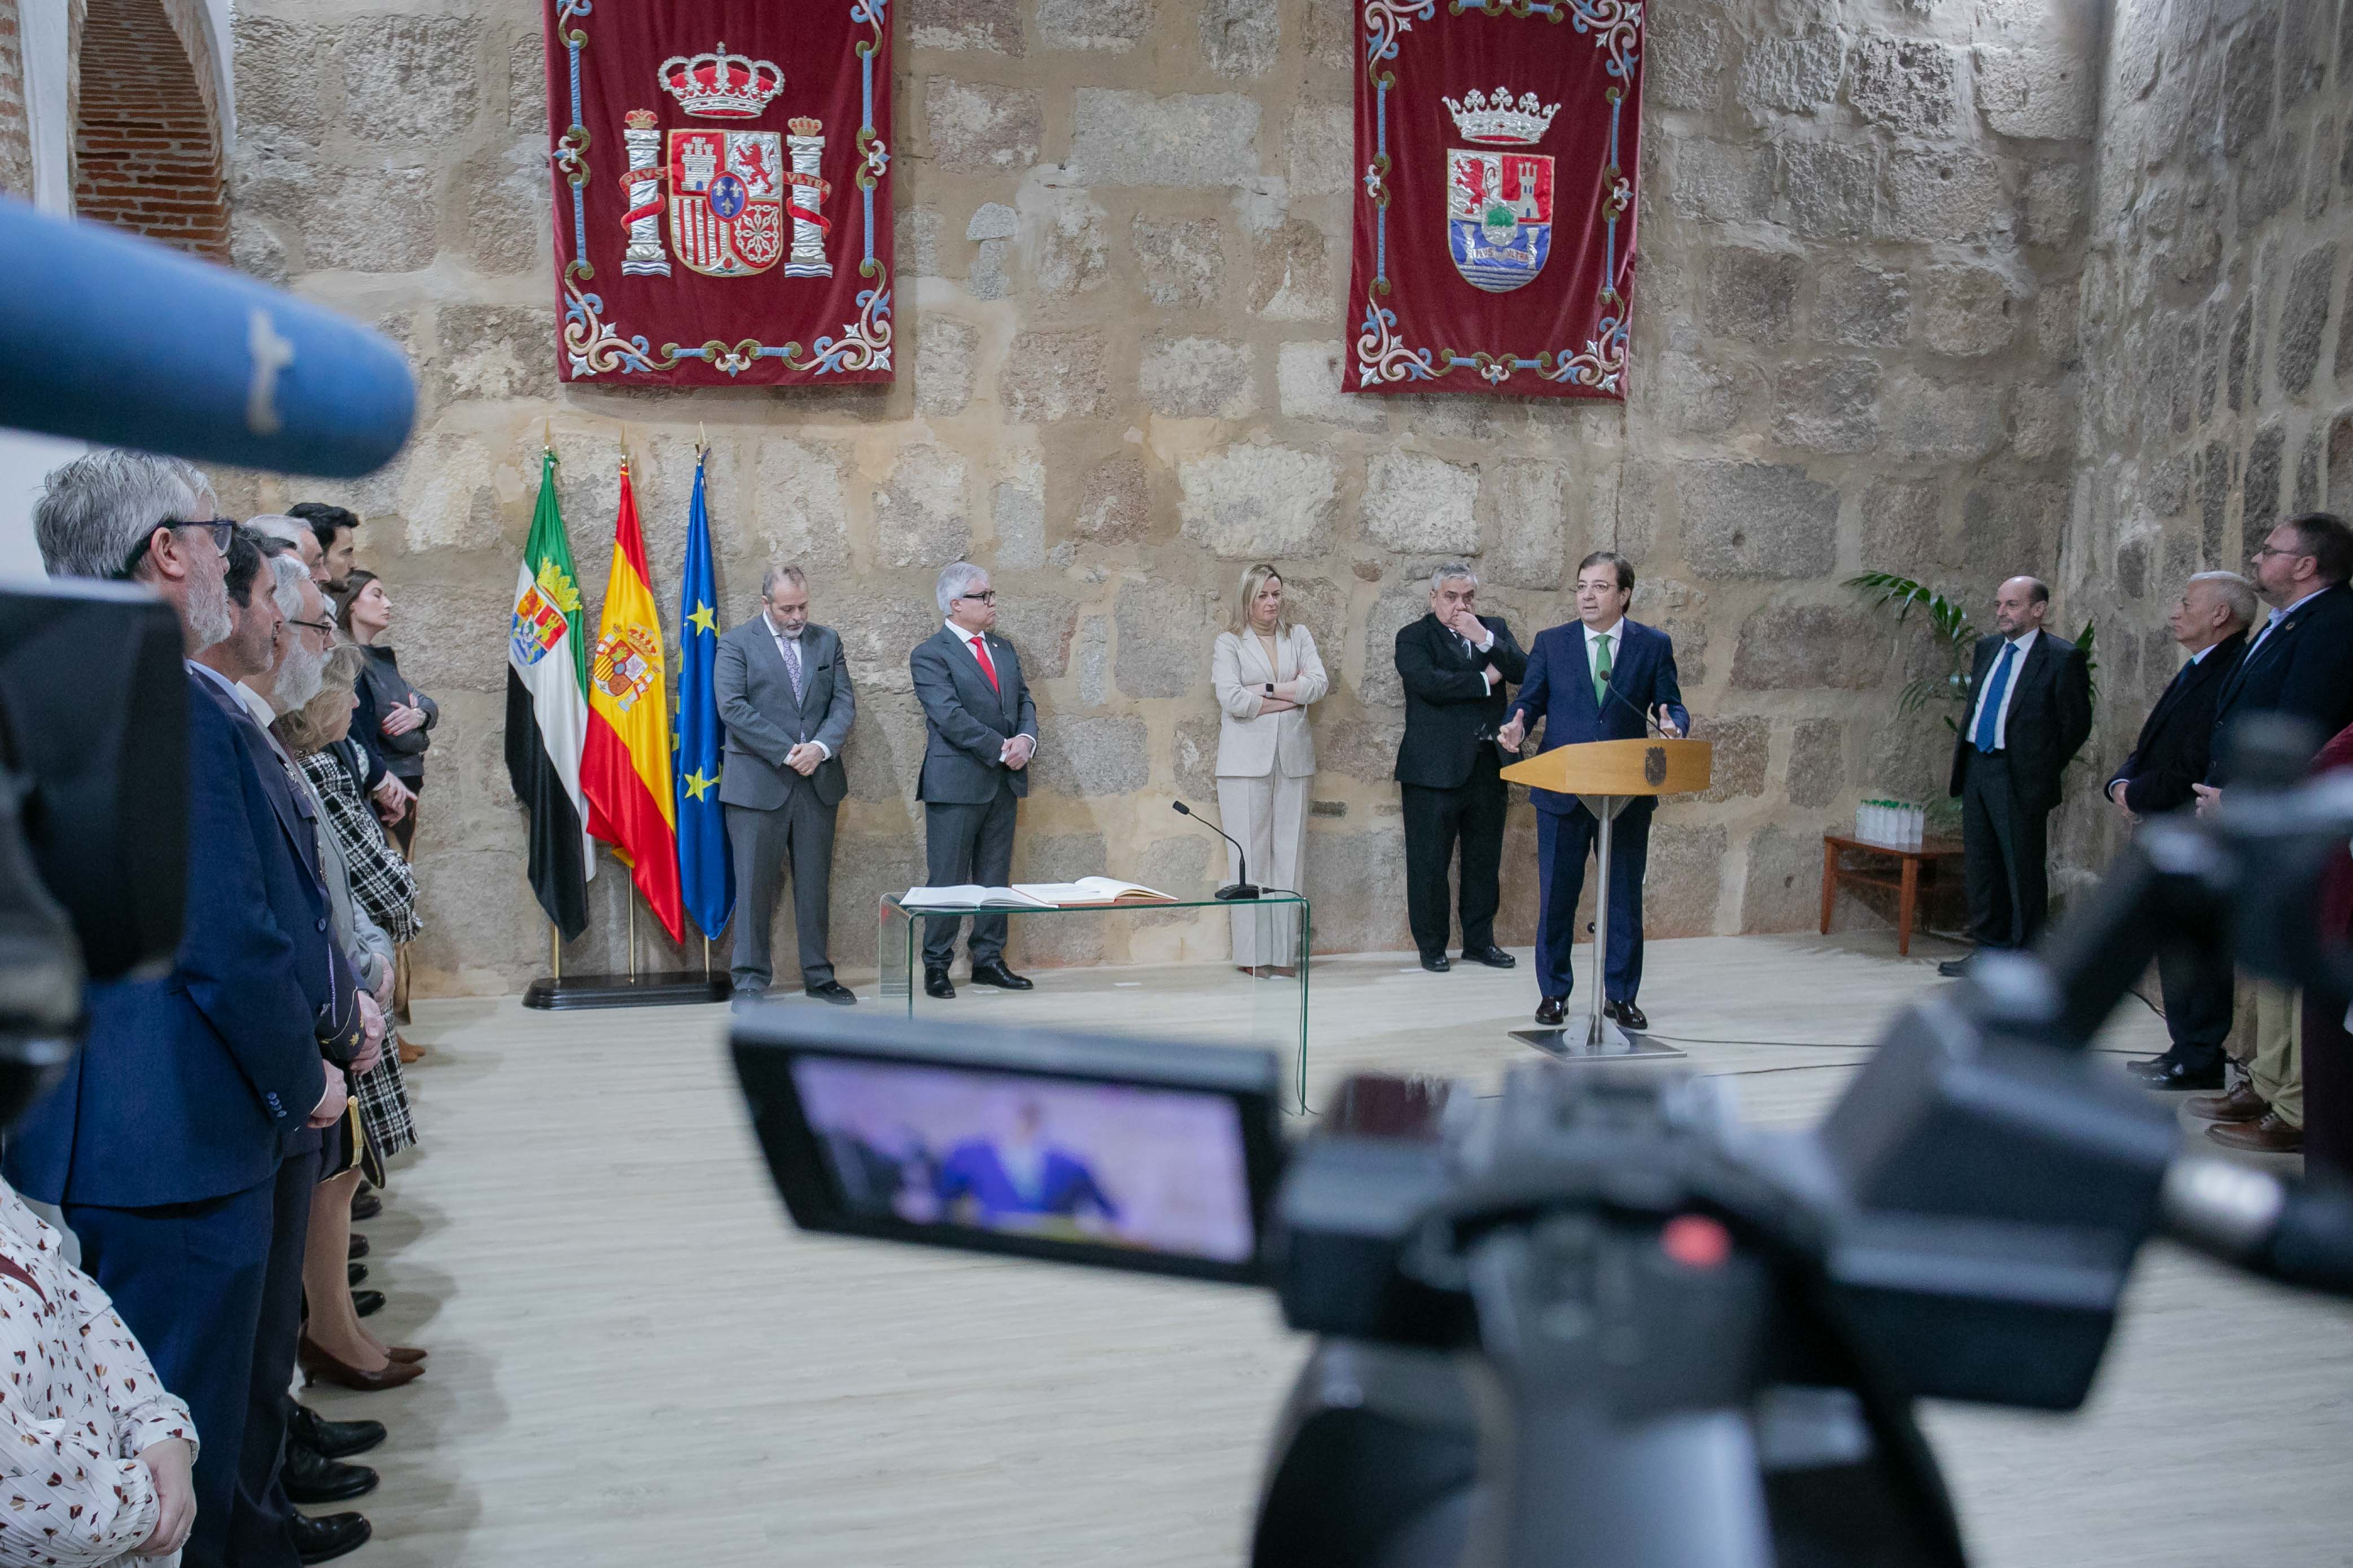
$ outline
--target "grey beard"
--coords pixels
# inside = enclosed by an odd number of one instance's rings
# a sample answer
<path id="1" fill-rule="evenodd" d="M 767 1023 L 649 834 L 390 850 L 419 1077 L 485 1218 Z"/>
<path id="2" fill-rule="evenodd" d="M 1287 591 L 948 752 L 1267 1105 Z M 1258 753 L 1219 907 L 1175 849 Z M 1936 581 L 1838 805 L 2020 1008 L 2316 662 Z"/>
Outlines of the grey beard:
<path id="1" fill-rule="evenodd" d="M 230 606 L 224 580 L 193 580 L 184 605 L 184 615 L 188 627 L 195 638 L 198 652 L 228 639 L 234 628 Z"/>
<path id="2" fill-rule="evenodd" d="M 290 713 L 299 710 L 320 692 L 326 654 L 298 643 L 288 654 L 280 670 L 271 694 L 274 705 L 280 713 Z"/>

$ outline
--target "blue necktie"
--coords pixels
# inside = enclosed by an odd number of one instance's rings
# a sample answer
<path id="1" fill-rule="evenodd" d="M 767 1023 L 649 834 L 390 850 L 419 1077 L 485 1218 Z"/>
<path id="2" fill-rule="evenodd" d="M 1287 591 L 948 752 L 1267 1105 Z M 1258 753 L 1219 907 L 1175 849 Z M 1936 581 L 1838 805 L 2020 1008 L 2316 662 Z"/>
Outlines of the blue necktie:
<path id="1" fill-rule="evenodd" d="M 1998 721 L 2009 679 L 2010 666 L 2016 645 L 2006 642 L 1987 686 L 1973 739 L 1974 746 L 1982 752 L 1989 752 L 1997 749 Z"/>

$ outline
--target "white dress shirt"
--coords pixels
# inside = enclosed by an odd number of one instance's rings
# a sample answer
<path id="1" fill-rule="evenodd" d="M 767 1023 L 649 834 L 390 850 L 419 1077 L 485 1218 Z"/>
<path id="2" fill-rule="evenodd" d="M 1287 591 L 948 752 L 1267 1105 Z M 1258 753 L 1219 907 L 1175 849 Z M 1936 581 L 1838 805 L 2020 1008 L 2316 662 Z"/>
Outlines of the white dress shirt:
<path id="1" fill-rule="evenodd" d="M 1608 627 L 1597 631 L 1588 626 L 1583 626 L 1588 666 L 1588 678 L 1598 681 L 1600 665 L 1600 645 L 1609 644 L 1611 668 L 1614 670 L 1622 655 L 1622 636 L 1624 622 L 1622 616 Z"/>
<path id="2" fill-rule="evenodd" d="M 2019 685 L 2024 664 L 2039 635 L 2039 627 L 2031 629 L 2007 641 L 2016 651 L 2011 658 L 2000 707 L 1995 719 L 1994 750 L 2003 750 L 2007 748 L 2006 732 L 2007 718 Z M 1973 704 L 1967 734 L 1971 744 L 1975 742 L 1986 692 L 1980 689 Z M 1998 664 L 2001 657 L 1998 649 L 1995 660 Z M 1991 684 L 1990 668 L 1987 683 Z"/>
<path id="3" fill-rule="evenodd" d="M 801 630 L 786 631 L 777 626 L 763 608 L 762 617 L 772 636 L 781 658 L 785 659 L 789 668 L 795 660 L 785 646 L 787 639 L 794 643 L 798 650 L 804 691 L 809 673 L 804 637 L 806 623 Z M 823 760 L 830 760 L 833 752 L 821 741 L 812 740 L 807 742 L 818 746 Z"/>

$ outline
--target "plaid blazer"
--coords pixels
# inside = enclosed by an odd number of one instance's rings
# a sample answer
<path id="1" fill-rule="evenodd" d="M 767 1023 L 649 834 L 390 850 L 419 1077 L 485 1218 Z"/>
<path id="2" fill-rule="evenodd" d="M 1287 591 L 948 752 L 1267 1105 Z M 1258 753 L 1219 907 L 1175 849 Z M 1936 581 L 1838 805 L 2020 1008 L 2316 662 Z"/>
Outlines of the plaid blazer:
<path id="1" fill-rule="evenodd" d="M 303 756 L 300 763 L 322 800 L 328 821 L 348 862 L 353 900 L 387 934 L 396 946 L 415 941 L 423 929 L 416 911 L 417 885 L 412 868 L 388 840 L 337 747 Z"/>

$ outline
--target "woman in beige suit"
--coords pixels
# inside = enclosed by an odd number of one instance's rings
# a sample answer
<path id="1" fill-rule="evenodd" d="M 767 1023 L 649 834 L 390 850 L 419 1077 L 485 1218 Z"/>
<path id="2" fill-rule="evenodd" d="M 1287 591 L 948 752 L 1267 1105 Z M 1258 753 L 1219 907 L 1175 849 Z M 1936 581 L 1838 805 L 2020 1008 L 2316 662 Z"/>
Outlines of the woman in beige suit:
<path id="1" fill-rule="evenodd" d="M 1222 712 L 1216 769 L 1219 805 L 1226 830 L 1248 848 L 1250 868 L 1263 888 L 1297 890 L 1314 760 L 1306 709 L 1328 692 L 1329 680 L 1308 630 L 1284 617 L 1283 582 L 1270 564 L 1258 564 L 1244 573 L 1232 627 L 1218 636 L 1213 655 L 1213 683 Z M 1237 904 L 1232 914 L 1233 959 L 1246 973 L 1291 975 L 1297 947 L 1296 906 L 1263 911 Z"/>

